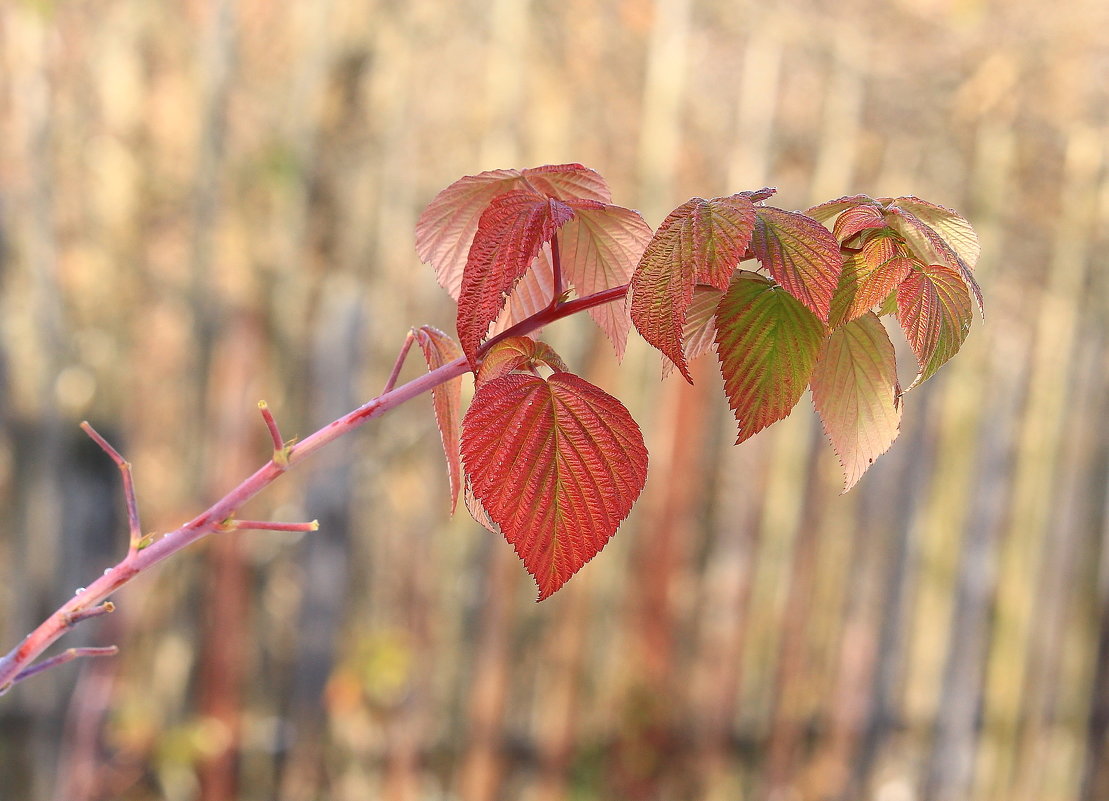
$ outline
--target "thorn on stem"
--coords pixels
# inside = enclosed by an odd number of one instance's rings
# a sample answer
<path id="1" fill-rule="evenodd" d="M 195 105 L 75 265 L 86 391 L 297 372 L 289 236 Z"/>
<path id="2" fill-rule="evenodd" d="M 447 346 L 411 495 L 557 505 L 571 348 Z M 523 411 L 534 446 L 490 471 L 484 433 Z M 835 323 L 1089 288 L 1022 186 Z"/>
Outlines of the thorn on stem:
<path id="1" fill-rule="evenodd" d="M 313 532 L 319 529 L 318 519 L 306 522 L 282 522 L 247 520 L 237 520 L 230 518 L 219 524 L 219 529 L 223 531 L 244 530 L 263 530 L 289 532 Z"/>
<path id="2" fill-rule="evenodd" d="M 257 403 L 271 437 L 273 445 L 273 462 L 278 466 L 283 468 L 287 466 L 290 453 L 297 438 L 284 441 L 276 421 L 265 400 L 261 400 Z"/>

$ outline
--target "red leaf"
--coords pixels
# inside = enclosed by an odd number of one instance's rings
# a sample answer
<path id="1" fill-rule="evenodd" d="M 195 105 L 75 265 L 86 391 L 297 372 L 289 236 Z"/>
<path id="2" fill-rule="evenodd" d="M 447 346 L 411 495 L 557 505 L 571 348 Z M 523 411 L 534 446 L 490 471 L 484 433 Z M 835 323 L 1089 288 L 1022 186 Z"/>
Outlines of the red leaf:
<path id="1" fill-rule="evenodd" d="M 455 510 L 461 482 L 461 467 L 459 446 L 461 406 L 461 389 L 462 381 L 461 376 L 432 388 L 433 406 L 447 464 L 451 496 L 451 513 Z M 431 326 L 425 325 L 413 331 L 421 348 L 429 371 L 436 369 L 462 356 L 461 349 L 450 336 Z"/>
<path id="2" fill-rule="evenodd" d="M 505 297 L 535 259 L 544 243 L 550 240 L 558 228 L 573 217 L 574 211 L 562 202 L 525 190 L 515 190 L 495 197 L 482 215 L 465 268 L 458 303 L 458 329 L 459 341 L 472 367 L 476 367 L 477 351 L 505 302 Z"/>
<path id="3" fill-rule="evenodd" d="M 864 230 L 885 227 L 886 223 L 885 218 L 880 208 L 867 204 L 863 204 L 847 209 L 836 219 L 832 231 L 836 239 L 842 243 Z"/>
<path id="4" fill-rule="evenodd" d="M 853 487 L 877 457 L 886 452 L 898 435 L 901 412 L 894 349 L 880 320 L 872 313 L 866 313 L 833 331 L 824 342 L 811 381 L 813 403 L 845 471 L 845 492 Z"/>
<path id="5" fill-rule="evenodd" d="M 482 214 L 494 197 L 514 189 L 533 188 L 539 192 L 563 200 L 575 197 L 607 202 L 612 198 L 604 180 L 598 173 L 579 164 L 562 164 L 520 170 L 512 169 L 488 171 L 459 179 L 438 193 L 421 214 L 416 227 L 416 249 L 421 261 L 433 265 L 440 285 L 447 289 L 452 298 L 458 298 L 467 257 Z"/>
<path id="6" fill-rule="evenodd" d="M 569 202 L 576 215 L 559 233 L 558 239 L 562 266 L 567 284 L 573 286 L 578 296 L 582 297 L 628 283 L 652 236 L 652 230 L 638 212 L 609 204 L 573 201 Z M 618 358 L 622 358 L 631 322 L 626 305 L 614 302 L 591 308 L 589 314 L 613 344 Z"/>
<path id="7" fill-rule="evenodd" d="M 771 207 L 758 207 L 751 248 L 757 258 L 780 285 L 812 311 L 822 320 L 827 322 L 832 298 L 840 275 L 842 263 L 838 241 L 823 225 L 808 216 Z"/>
<path id="8" fill-rule="evenodd" d="M 469 484 L 475 497 L 514 548 L 537 583 L 540 601 L 552 594 L 603 548 L 632 507 L 646 480 L 647 454 L 639 427 L 618 400 L 573 374 L 558 371 L 547 379 L 515 372 L 487 382 L 479 388 L 463 421 L 462 453 Z"/>
<path id="9" fill-rule="evenodd" d="M 495 344 L 484 356 L 476 377 L 476 382 L 478 386 L 514 371 L 530 371 L 542 364 L 555 371 L 568 371 L 566 365 L 554 350 L 548 345 L 525 336 L 516 336 L 507 338 Z"/>
<path id="10" fill-rule="evenodd" d="M 948 241 L 910 209 L 895 205 L 907 199 L 899 198 L 888 206 L 887 221 L 890 227 L 902 235 L 916 255 L 925 263 L 941 263 L 955 271 L 973 296 L 981 314 L 983 310 L 983 300 L 981 290 L 972 272 L 972 265 Z M 963 248 L 976 259 L 978 250 L 976 236 L 966 221 L 950 212 L 965 224 L 965 228 L 973 238 L 973 248 L 964 240 L 959 240 Z M 923 202 L 914 198 L 915 204 L 909 204 L 918 210 Z M 953 230 L 962 230 L 961 225 L 951 222 Z M 935 209 L 943 209 L 935 205 Z"/>
<path id="11" fill-rule="evenodd" d="M 775 422 L 787 416 L 806 388 L 824 337 L 825 328 L 821 321 L 790 294 L 763 276 L 749 271 L 737 271 L 728 290 L 719 303 L 716 318 L 716 343 L 726 394 L 739 426 L 738 444 Z"/>
<path id="12" fill-rule="evenodd" d="M 969 293 L 959 274 L 952 268 L 941 265 L 917 265 L 902 282 L 897 291 L 897 316 L 920 367 L 920 371 L 908 389 L 915 387 L 933 375 L 944 363 L 958 352 L 969 331 L 973 315 Z"/>
<path id="13" fill-rule="evenodd" d="M 740 195 L 711 199 L 693 198 L 672 211 L 663 222 L 648 245 L 631 280 L 630 307 L 632 321 L 645 339 L 673 361 L 688 381 L 692 382 L 682 350 L 683 329 L 696 284 L 706 284 L 723 291 L 751 241 L 756 209 L 748 196 Z"/>
<path id="14" fill-rule="evenodd" d="M 550 246 L 549 242 L 543 245 L 539 254 L 509 293 L 506 302 L 489 332 L 490 336 L 498 334 L 549 306 L 554 295 L 554 285 Z"/>

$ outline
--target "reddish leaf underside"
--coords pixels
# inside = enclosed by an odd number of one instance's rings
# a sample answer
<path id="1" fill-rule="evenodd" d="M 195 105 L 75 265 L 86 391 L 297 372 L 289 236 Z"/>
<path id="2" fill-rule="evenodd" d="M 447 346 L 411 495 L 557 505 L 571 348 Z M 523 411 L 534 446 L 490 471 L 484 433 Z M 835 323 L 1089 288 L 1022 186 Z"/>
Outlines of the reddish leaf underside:
<path id="1" fill-rule="evenodd" d="M 915 387 L 930 377 L 959 350 L 969 331 L 973 314 L 970 296 L 962 278 L 954 269 L 941 265 L 917 265 L 897 288 L 897 316 L 920 367 L 920 371 L 908 389 Z"/>
<path id="2" fill-rule="evenodd" d="M 512 190 L 532 187 L 539 192 L 564 200 L 574 197 L 605 202 L 612 200 L 609 189 L 601 175 L 579 164 L 561 164 L 521 170 L 512 169 L 488 171 L 459 179 L 438 193 L 421 214 L 416 227 L 416 250 L 422 262 L 432 264 L 439 282 L 454 299 L 458 299 L 467 258 L 481 216 L 490 202 L 498 195 Z"/>
<path id="3" fill-rule="evenodd" d="M 567 371 L 568 369 L 557 353 L 548 345 L 525 336 L 516 336 L 507 338 L 497 343 L 484 355 L 476 377 L 476 382 L 478 386 L 514 371 L 529 371 L 542 364 L 555 371 Z"/>
<path id="4" fill-rule="evenodd" d="M 460 438 L 461 392 L 462 378 L 458 377 L 432 388 L 433 408 L 442 443 L 448 471 L 451 500 L 451 514 L 455 510 L 461 483 Z M 422 351 L 429 371 L 436 369 L 461 357 L 463 352 L 451 337 L 438 329 L 425 325 L 413 331 Z"/>
<path id="5" fill-rule="evenodd" d="M 688 310 L 683 330 L 683 353 L 687 364 L 710 351 L 715 343 L 715 317 L 716 309 L 723 292 L 711 286 L 699 285 L 694 288 L 693 298 Z M 662 356 L 662 377 L 666 379 L 675 368 L 674 362 Z"/>
<path id="6" fill-rule="evenodd" d="M 539 254 L 508 294 L 504 305 L 488 332 L 490 336 L 498 334 L 549 306 L 553 297 L 554 285 L 550 243 L 543 244 Z"/>
<path id="7" fill-rule="evenodd" d="M 807 209 L 805 214 L 821 223 L 826 223 L 847 210 L 860 205 L 876 205 L 876 201 L 871 196 L 859 194 L 861 195 L 846 196 L 829 201 Z"/>
<path id="8" fill-rule="evenodd" d="M 725 291 L 731 276 L 750 244 L 755 220 L 755 208 L 749 197 L 741 194 L 710 200 L 693 198 L 672 211 L 663 222 L 648 245 L 631 280 L 630 295 L 631 319 L 642 336 L 675 364 L 687 380 L 692 383 L 683 351 L 683 330 L 696 284 L 705 284 Z"/>
<path id="9" fill-rule="evenodd" d="M 914 253 L 925 263 L 940 263 L 952 269 L 960 278 L 974 298 L 980 312 L 983 312 L 983 300 L 980 287 L 973 275 L 972 267 L 943 236 L 908 209 L 892 204 L 888 209 L 887 220 L 890 227 L 903 236 Z M 974 247 L 969 250 L 977 260 L 977 238 L 967 222 L 966 227 L 974 238 Z M 895 203 L 904 200 L 899 198 Z"/>
<path id="10" fill-rule="evenodd" d="M 911 213 L 920 221 L 934 230 L 966 264 L 970 270 L 974 269 L 980 256 L 981 248 L 978 236 L 968 221 L 956 212 L 945 207 L 914 197 L 897 197 L 892 204 Z"/>
<path id="11" fill-rule="evenodd" d="M 630 510 L 645 483 L 648 457 L 640 429 L 618 400 L 573 374 L 558 371 L 547 379 L 520 373 L 511 373 L 481 385 L 462 423 L 462 455 L 471 491 L 514 548 L 539 587 L 539 601 L 550 596 L 605 545 Z"/>
<path id="12" fill-rule="evenodd" d="M 457 325 L 460 344 L 472 367 L 476 367 L 477 350 L 488 333 L 490 324 L 497 318 L 505 302 L 505 298 L 535 259 L 544 243 L 549 241 L 558 228 L 573 217 L 574 211 L 563 202 L 525 190 L 516 190 L 495 197 L 482 215 L 466 264 L 459 296 Z"/>
<path id="13" fill-rule="evenodd" d="M 802 214 L 765 206 L 756 208 L 756 221 L 750 249 L 778 283 L 826 323 L 829 317 L 831 301 L 839 279 L 842 263 L 838 241 L 830 231 L 814 219 Z"/>
<path id="14" fill-rule="evenodd" d="M 825 327 L 817 317 L 789 293 L 763 276 L 747 271 L 737 271 L 728 290 L 719 303 L 716 319 L 716 345 L 727 397 L 739 425 L 737 444 L 788 415 L 808 385 L 824 337 Z"/>
<path id="15" fill-rule="evenodd" d="M 573 286 L 578 296 L 582 297 L 628 283 L 652 236 L 651 228 L 636 211 L 608 204 L 569 201 L 576 215 L 558 234 L 561 262 L 567 285 Z M 588 313 L 612 343 L 619 360 L 623 355 L 631 323 L 626 304 L 614 302 L 591 308 Z"/>
<path id="16" fill-rule="evenodd" d="M 845 473 L 844 493 L 853 487 L 877 457 L 886 452 L 898 435 L 901 414 L 894 349 L 878 316 L 868 312 L 833 330 L 824 342 L 810 382 L 813 402 Z"/>

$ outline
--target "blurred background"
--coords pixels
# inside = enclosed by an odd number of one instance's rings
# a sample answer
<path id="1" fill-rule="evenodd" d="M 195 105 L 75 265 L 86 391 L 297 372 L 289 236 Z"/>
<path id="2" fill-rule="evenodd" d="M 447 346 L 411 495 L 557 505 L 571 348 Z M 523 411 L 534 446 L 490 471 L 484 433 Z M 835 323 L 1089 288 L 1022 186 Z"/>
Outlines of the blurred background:
<path id="1" fill-rule="evenodd" d="M 63 666 L 0 698 L 0 796 L 6 799 L 348 799 L 1053 801 L 1109 799 L 1109 324 L 1109 6 L 1101 0 L 861 0 L 761 3 L 744 0 L 286 0 L 6 0 L 0 9 L 0 643 L 5 652 L 60 603 L 125 554 L 126 528 L 117 470 L 76 426 L 87 418 L 133 462 L 144 531 L 175 529 L 265 461 L 270 446 L 255 403 L 266 399 L 287 436 L 304 435 L 379 392 L 409 325 L 453 326 L 452 304 L 414 253 L 412 228 L 422 207 L 451 180 L 485 169 L 580 161 L 608 177 L 616 203 L 640 209 L 652 226 L 684 199 L 777 185 L 779 206 L 795 209 L 845 194 L 914 195 L 961 210 L 980 231 L 986 309 L 956 360 L 909 397 L 899 440 L 850 494 L 806 398 L 792 417 L 738 448 L 712 356 L 699 360 L 692 389 L 674 375 L 660 384 L 658 356 L 636 341 L 621 367 L 589 324 L 564 320 L 549 336 L 573 368 L 626 401 L 646 432 L 652 471 L 639 506 L 601 556 L 544 604 L 510 548 L 461 513 L 450 519 L 445 471 L 429 399 L 420 398 L 315 456 L 246 509 L 252 518 L 321 521 L 316 535 L 255 532 L 206 540 L 118 592 L 116 614 L 84 623 L 63 645 L 121 645 L 119 657 Z M 415 354 L 401 379 L 424 369 Z"/>

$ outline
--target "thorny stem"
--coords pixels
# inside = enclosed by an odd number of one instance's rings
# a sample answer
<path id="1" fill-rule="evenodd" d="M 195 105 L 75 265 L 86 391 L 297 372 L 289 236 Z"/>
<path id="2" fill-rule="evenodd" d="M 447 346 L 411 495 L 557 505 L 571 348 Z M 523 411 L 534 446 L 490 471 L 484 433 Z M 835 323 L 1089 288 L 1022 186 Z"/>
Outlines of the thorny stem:
<path id="1" fill-rule="evenodd" d="M 80 423 L 80 428 L 114 461 L 121 472 L 124 496 L 127 508 L 130 538 L 129 545 L 129 552 L 134 552 L 139 549 L 142 538 L 141 527 L 130 464 L 86 421 Z"/>
<path id="2" fill-rule="evenodd" d="M 123 560 L 71 597 L 6 655 L 0 659 L 0 695 L 6 693 L 15 683 L 50 668 L 80 657 L 114 654 L 117 648 L 72 648 L 31 667 L 32 663 L 76 622 L 114 609 L 106 599 L 134 577 L 214 531 L 223 531 L 238 509 L 291 468 L 331 442 L 349 433 L 363 424 L 428 391 L 469 371 L 468 359 L 461 357 L 398 387 L 392 388 L 325 426 L 298 443 L 276 448 L 273 458 L 197 517 L 139 549 L 135 534 L 138 527 L 136 505 L 131 529 L 132 544 Z M 622 285 L 575 300 L 555 303 L 507 329 L 484 343 L 478 350 L 479 358 L 498 342 L 512 336 L 524 335 L 558 320 L 591 308 L 623 299 L 629 286 Z M 134 494 L 130 481 L 129 466 L 117 452 L 85 424 L 84 428 L 113 459 L 123 472 L 130 518 Z M 247 520 L 252 525 L 272 526 Z M 244 522 L 240 520 L 236 527 L 245 528 Z M 262 406 L 264 418 L 268 409 Z"/>
<path id="3" fill-rule="evenodd" d="M 391 391 L 395 386 L 408 353 L 416 337 L 414 331 L 410 329 L 406 336 L 398 355 L 390 375 L 384 388 L 383 393 Z"/>

